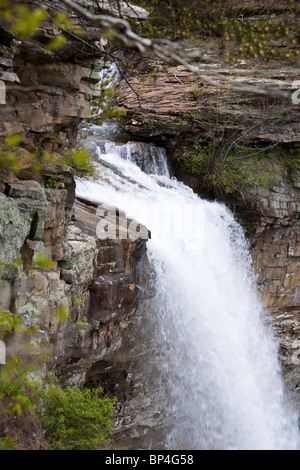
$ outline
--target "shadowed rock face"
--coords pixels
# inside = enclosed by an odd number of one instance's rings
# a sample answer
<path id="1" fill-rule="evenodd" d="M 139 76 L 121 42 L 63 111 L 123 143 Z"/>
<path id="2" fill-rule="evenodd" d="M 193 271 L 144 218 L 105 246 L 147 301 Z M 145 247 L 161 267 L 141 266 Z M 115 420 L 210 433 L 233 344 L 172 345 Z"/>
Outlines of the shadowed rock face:
<path id="1" fill-rule="evenodd" d="M 145 253 L 145 241 L 135 240 L 128 239 L 123 241 L 109 239 L 101 240 L 96 237 L 97 225 L 100 221 L 100 217 L 96 215 L 97 205 L 86 200 L 78 199 L 75 204 L 74 209 L 72 236 L 67 243 L 71 249 L 61 263 L 61 276 L 69 286 L 68 293 L 72 303 L 72 321 L 58 327 L 53 336 L 54 353 L 62 381 L 67 384 L 83 385 L 88 382 L 90 371 L 95 369 L 95 365 L 101 368 L 102 361 L 117 360 L 118 351 L 122 344 L 127 326 L 128 318 L 135 312 L 138 301 L 138 292 L 139 276 L 137 266 Z M 94 245 L 88 257 L 87 240 Z"/>
<path id="2" fill-rule="evenodd" d="M 1 132 L 19 133 L 25 135 L 25 141 L 28 147 L 40 146 L 53 150 L 64 147 L 74 146 L 76 143 L 79 125 L 83 119 L 90 117 L 90 108 L 89 101 L 99 95 L 94 85 L 99 81 L 99 74 L 92 70 L 92 65 L 87 61 L 83 64 L 73 64 L 74 59 L 71 55 L 64 60 L 57 58 L 51 53 L 45 51 L 37 45 L 28 43 L 22 45 L 19 53 L 15 53 L 12 48 L 0 44 L 0 56 L 9 58 L 10 62 L 5 82 L 7 87 L 6 106 L 2 106 Z"/>

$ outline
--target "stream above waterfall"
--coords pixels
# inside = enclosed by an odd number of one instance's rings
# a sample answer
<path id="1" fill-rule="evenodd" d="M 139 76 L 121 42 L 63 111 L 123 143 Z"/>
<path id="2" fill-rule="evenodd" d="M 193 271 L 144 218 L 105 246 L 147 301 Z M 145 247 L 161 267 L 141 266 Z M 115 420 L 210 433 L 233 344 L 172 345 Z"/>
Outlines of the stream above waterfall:
<path id="1" fill-rule="evenodd" d="M 160 446 L 167 449 L 299 449 L 299 434 L 296 414 L 285 392 L 277 354 L 277 344 L 272 334 L 270 321 L 258 297 L 254 272 L 247 242 L 242 228 L 225 205 L 203 200 L 188 187 L 170 176 L 165 150 L 153 144 L 132 142 L 107 136 L 108 127 L 97 138 L 89 137 L 89 145 L 93 145 L 97 152 L 97 181 L 77 181 L 77 195 L 124 211 L 127 216 L 145 225 L 151 231 L 151 238 L 147 243 L 148 260 L 153 269 L 153 281 L 155 285 L 155 295 L 140 302 L 137 313 L 139 326 L 132 329 L 137 336 L 135 341 L 141 345 L 130 371 L 132 379 L 143 383 L 138 387 L 141 397 L 123 404 L 122 417 L 118 423 L 118 430 L 127 429 L 130 436 L 145 436 L 138 443 L 139 448 L 156 448 L 155 433 L 159 434 Z"/>

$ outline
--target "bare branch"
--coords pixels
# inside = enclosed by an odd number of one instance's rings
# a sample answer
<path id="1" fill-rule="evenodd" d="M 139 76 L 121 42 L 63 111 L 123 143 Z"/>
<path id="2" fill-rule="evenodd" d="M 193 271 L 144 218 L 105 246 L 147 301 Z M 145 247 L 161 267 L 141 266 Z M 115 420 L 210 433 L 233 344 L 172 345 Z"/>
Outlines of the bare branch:
<path id="1" fill-rule="evenodd" d="M 243 84 L 241 79 L 237 80 L 232 80 L 218 72 L 210 71 L 204 74 L 199 68 L 192 65 L 181 55 L 180 50 L 175 44 L 167 40 L 162 39 L 152 40 L 148 38 L 141 37 L 132 30 L 130 24 L 122 18 L 108 15 L 96 15 L 88 11 L 73 0 L 62 0 L 63 3 L 72 10 L 105 33 L 105 32 L 113 30 L 115 38 L 122 42 L 125 46 L 137 50 L 141 53 L 145 53 L 146 50 L 152 50 L 157 57 L 166 62 L 173 60 L 178 64 L 182 65 L 188 70 L 196 75 L 205 83 L 220 88 L 238 91 L 238 92 L 254 94 L 275 98 L 282 98 L 289 99 L 291 96 L 291 91 L 284 89 L 292 84 L 286 82 L 270 81 L 252 85 L 249 81 Z M 249 74 L 257 72 L 252 70 L 248 72 Z M 230 71 L 230 67 L 226 66 L 226 70 Z M 231 70 L 237 73 L 237 69 Z M 244 70 L 242 74 L 247 74 Z"/>
<path id="2" fill-rule="evenodd" d="M 114 30 L 115 36 L 118 39 L 126 46 L 130 48 L 134 48 L 138 49 L 141 53 L 145 52 L 146 48 L 150 48 L 152 43 L 150 39 L 141 37 L 132 31 L 130 24 L 124 19 L 111 16 L 107 15 L 95 15 L 91 13 L 84 8 L 80 5 L 72 0 L 62 0 L 63 3 L 71 9 L 83 17 L 91 23 L 99 28 L 104 31 Z"/>

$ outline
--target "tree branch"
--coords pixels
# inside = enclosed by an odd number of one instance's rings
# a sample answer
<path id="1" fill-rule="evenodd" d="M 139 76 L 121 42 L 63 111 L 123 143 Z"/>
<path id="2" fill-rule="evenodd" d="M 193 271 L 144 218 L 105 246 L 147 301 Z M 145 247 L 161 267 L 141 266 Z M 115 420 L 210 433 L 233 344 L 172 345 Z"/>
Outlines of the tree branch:
<path id="1" fill-rule="evenodd" d="M 265 96 L 272 98 L 278 98 L 291 99 L 292 85 L 286 82 L 274 82 L 270 81 L 259 85 L 244 84 L 236 81 L 234 82 L 220 73 L 210 71 L 209 76 L 203 73 L 199 68 L 192 65 L 184 58 L 178 46 L 170 41 L 163 39 L 152 40 L 148 38 L 141 37 L 132 30 L 130 24 L 125 20 L 121 18 L 108 15 L 96 15 L 88 11 L 73 0 L 61 0 L 65 5 L 99 29 L 99 35 L 112 30 L 115 38 L 122 42 L 127 47 L 138 50 L 142 54 L 149 50 L 165 62 L 173 60 L 178 64 L 182 65 L 188 70 L 196 75 L 205 83 L 219 88 L 233 90 L 238 92 L 254 94 Z M 231 68 L 226 65 L 226 70 L 231 72 Z M 257 72 L 250 69 L 249 74 Z M 284 89 L 290 86 L 291 91 Z M 238 70 L 233 69 L 235 73 Z"/>

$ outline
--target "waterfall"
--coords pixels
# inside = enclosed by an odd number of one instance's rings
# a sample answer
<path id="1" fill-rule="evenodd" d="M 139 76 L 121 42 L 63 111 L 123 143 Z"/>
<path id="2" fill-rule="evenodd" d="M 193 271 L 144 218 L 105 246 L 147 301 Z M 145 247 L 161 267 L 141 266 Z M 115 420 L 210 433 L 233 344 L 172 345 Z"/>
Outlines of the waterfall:
<path id="1" fill-rule="evenodd" d="M 123 209 L 128 216 L 147 226 L 151 232 L 151 238 L 147 243 L 148 257 L 155 271 L 156 294 L 146 303 L 155 325 L 154 348 L 159 356 L 158 385 L 164 382 L 167 398 L 166 417 L 172 424 L 165 438 L 166 449 L 299 449 L 299 438 L 296 414 L 286 399 L 277 356 L 277 344 L 273 338 L 268 318 L 258 298 L 251 260 L 243 230 L 229 210 L 222 204 L 203 200 L 184 184 L 170 177 L 164 150 L 156 146 L 130 142 L 124 145 L 107 142 L 98 146 L 98 180 L 90 182 L 77 181 L 77 195 Z"/>

